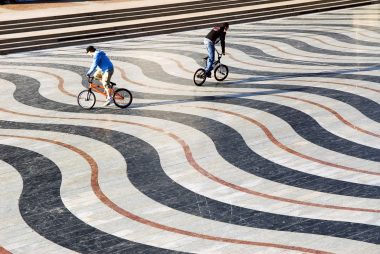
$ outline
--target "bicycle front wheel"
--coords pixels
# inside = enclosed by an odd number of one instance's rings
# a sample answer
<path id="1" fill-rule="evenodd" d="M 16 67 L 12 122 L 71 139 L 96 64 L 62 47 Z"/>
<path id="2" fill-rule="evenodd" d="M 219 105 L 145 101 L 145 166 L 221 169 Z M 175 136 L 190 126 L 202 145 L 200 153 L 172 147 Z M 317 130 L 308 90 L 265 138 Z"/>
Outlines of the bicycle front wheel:
<path id="1" fill-rule="evenodd" d="M 128 90 L 124 88 L 120 88 L 116 90 L 115 89 L 113 97 L 114 103 L 117 106 L 121 108 L 127 108 L 132 102 L 133 96 L 132 98 L 132 93 Z"/>
<path id="2" fill-rule="evenodd" d="M 84 90 L 80 92 L 77 97 L 77 101 L 78 105 L 84 109 L 92 109 L 96 102 L 96 98 L 94 93 L 90 90 Z"/>
<path id="3" fill-rule="evenodd" d="M 222 81 L 227 78 L 229 71 L 227 66 L 222 64 L 221 64 L 217 66 L 214 71 L 214 76 L 217 81 Z"/>
<path id="4" fill-rule="evenodd" d="M 205 82 L 206 78 L 206 73 L 204 69 L 202 68 L 201 68 L 197 70 L 194 74 L 193 80 L 195 84 L 195 85 L 200 86 Z"/>

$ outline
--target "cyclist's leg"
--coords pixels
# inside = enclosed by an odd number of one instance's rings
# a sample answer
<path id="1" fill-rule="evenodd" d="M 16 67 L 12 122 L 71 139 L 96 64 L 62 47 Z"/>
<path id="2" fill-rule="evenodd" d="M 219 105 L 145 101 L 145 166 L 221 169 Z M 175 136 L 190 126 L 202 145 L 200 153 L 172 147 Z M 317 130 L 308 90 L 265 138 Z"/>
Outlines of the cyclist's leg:
<path id="1" fill-rule="evenodd" d="M 102 79 L 102 71 L 99 69 L 98 68 L 94 74 L 94 79 L 101 81 Z"/>
<path id="2" fill-rule="evenodd" d="M 105 91 L 107 95 L 107 100 L 111 100 L 112 98 L 112 90 L 110 85 L 110 81 L 113 74 L 113 70 L 109 70 L 104 73 L 103 72 L 102 81 Z"/>
<path id="3" fill-rule="evenodd" d="M 207 49 L 208 55 L 207 63 L 206 68 L 205 70 L 207 74 L 210 74 L 213 68 L 213 65 L 215 57 L 215 48 L 214 43 L 210 40 L 206 38 L 204 42 Z"/>

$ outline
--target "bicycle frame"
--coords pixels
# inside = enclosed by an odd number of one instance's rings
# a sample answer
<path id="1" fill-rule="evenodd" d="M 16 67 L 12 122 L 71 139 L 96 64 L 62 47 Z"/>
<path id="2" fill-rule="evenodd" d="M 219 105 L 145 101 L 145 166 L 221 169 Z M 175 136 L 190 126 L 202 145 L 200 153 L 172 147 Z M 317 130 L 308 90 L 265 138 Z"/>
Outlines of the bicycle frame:
<path id="1" fill-rule="evenodd" d="M 96 92 L 105 96 L 106 96 L 106 94 L 102 85 L 98 85 L 94 83 L 89 83 L 89 85 L 88 89 L 92 91 Z"/>
<path id="2" fill-rule="evenodd" d="M 107 94 L 102 84 L 98 84 L 94 82 L 94 77 L 88 77 L 87 82 L 88 80 L 88 85 L 87 89 L 83 90 L 78 94 L 77 99 L 79 106 L 85 109 L 89 109 L 93 108 L 96 102 L 96 93 L 102 94 L 106 98 Z M 121 88 L 117 87 L 116 83 L 110 81 L 110 90 L 111 88 L 110 94 L 112 101 L 117 107 L 122 108 L 127 108 L 132 102 L 133 98 L 132 94 L 129 90 L 125 88 Z M 106 104 L 109 105 L 109 103 Z"/>
<path id="3" fill-rule="evenodd" d="M 99 85 L 93 82 L 94 81 L 94 77 L 88 77 L 88 81 L 89 85 L 88 89 L 91 91 L 93 91 L 103 95 L 105 97 L 107 97 L 107 95 L 103 86 L 104 85 Z M 112 94 L 114 91 L 113 84 L 112 86 L 111 84 L 111 88 Z"/>
<path id="4" fill-rule="evenodd" d="M 218 56 L 216 60 L 214 59 L 211 70 L 214 70 L 214 76 L 217 81 L 221 81 L 225 80 L 228 75 L 228 67 L 225 65 L 221 63 L 222 54 L 217 50 L 215 48 L 215 50 Z M 200 86 L 204 83 L 207 78 L 207 77 L 211 77 L 211 73 L 207 73 L 206 71 L 207 67 L 207 62 L 209 58 L 208 56 L 203 58 L 204 64 L 205 64 L 203 68 L 199 68 L 199 69 L 195 71 L 193 78 L 195 85 Z"/>
<path id="5" fill-rule="evenodd" d="M 219 52 L 216 48 L 215 50 L 217 54 L 218 59 L 217 60 L 215 59 L 213 64 L 212 66 L 214 67 L 221 63 L 222 54 L 220 53 Z M 204 58 L 205 65 L 205 69 L 207 65 L 207 61 L 209 57 L 208 56 Z"/>
<path id="6" fill-rule="evenodd" d="M 89 77 L 88 80 L 89 84 L 89 88 L 87 88 L 91 91 L 93 91 L 103 95 L 105 97 L 107 97 L 107 95 L 104 89 L 103 85 L 99 85 L 93 82 L 94 78 L 95 77 Z M 114 94 L 115 90 L 114 87 L 115 83 L 114 82 L 111 86 L 111 94 Z M 124 99 L 124 97 L 117 93 L 115 98 L 120 99 Z"/>

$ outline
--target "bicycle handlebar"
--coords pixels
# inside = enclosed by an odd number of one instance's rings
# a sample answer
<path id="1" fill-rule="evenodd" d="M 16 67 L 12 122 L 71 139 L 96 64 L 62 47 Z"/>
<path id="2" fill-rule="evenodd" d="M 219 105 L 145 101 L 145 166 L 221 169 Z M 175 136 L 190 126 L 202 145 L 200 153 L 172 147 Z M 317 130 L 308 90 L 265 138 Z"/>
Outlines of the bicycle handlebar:
<path id="1" fill-rule="evenodd" d="M 94 79 L 94 76 L 87 76 L 87 79 L 89 83 L 92 83 Z"/>
<path id="2" fill-rule="evenodd" d="M 216 51 L 219 58 L 221 58 L 223 54 L 221 53 L 215 48 Z"/>

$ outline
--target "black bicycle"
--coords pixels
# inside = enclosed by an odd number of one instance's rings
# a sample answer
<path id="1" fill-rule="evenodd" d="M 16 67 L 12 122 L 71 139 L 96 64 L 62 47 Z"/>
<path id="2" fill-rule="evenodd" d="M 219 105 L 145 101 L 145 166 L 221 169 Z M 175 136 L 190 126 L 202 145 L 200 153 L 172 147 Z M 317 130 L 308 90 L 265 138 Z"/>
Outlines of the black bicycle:
<path id="1" fill-rule="evenodd" d="M 222 81 L 226 79 L 228 75 L 229 71 L 227 66 L 221 63 L 222 54 L 217 50 L 216 50 L 218 58 L 218 59 L 214 61 L 213 65 L 214 71 L 214 76 L 217 81 Z M 193 80 L 196 86 L 202 86 L 206 79 L 207 78 L 205 69 L 207 65 L 208 56 L 204 58 L 203 59 L 205 66 L 204 68 L 199 68 L 194 74 Z"/>

